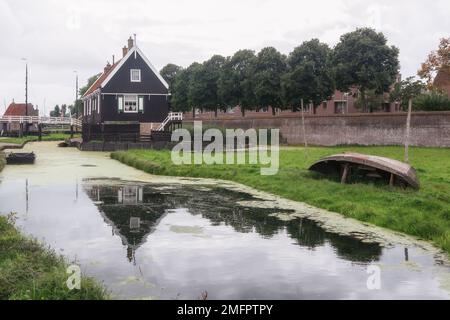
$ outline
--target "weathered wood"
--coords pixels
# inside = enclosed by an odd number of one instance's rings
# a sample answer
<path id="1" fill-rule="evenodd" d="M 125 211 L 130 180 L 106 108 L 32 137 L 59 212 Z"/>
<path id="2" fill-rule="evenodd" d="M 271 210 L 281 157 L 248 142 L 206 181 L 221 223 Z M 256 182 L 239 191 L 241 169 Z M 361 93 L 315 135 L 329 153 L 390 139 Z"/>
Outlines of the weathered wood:
<path id="1" fill-rule="evenodd" d="M 341 180 L 341 184 L 345 184 L 347 182 L 347 178 L 349 169 L 349 165 L 347 162 L 344 166 L 343 174 L 342 175 Z"/>
<path id="2" fill-rule="evenodd" d="M 390 179 L 389 184 L 392 188 L 393 187 L 395 183 L 395 176 L 392 172 L 390 175 Z"/>

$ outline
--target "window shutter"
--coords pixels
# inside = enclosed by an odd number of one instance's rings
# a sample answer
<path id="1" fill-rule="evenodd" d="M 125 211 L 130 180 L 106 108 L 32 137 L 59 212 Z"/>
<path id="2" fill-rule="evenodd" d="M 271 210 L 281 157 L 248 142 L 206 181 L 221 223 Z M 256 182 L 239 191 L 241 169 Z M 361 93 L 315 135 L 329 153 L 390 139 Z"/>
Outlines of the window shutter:
<path id="1" fill-rule="evenodd" d="M 144 110 L 144 97 L 140 96 L 138 98 L 138 112 L 142 112 L 143 114 Z"/>
<path id="2" fill-rule="evenodd" d="M 118 99 L 118 110 L 119 112 L 123 112 L 124 105 L 123 96 L 119 96 Z"/>

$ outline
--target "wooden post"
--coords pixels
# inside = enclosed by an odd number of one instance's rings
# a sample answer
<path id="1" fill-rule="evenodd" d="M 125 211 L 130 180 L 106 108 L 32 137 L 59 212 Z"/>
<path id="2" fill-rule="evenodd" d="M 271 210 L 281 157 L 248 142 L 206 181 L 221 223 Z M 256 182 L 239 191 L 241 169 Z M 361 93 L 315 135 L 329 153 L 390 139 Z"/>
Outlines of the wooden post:
<path id="1" fill-rule="evenodd" d="M 412 99 L 409 99 L 408 104 L 408 110 L 406 127 L 405 142 L 405 162 L 408 163 L 409 161 L 409 148 L 410 130 L 411 117 L 412 109 Z"/>
<path id="2" fill-rule="evenodd" d="M 302 124 L 303 135 L 304 141 L 304 145 L 306 149 L 308 146 L 306 136 L 306 132 L 304 116 L 304 103 L 302 98 L 301 100 L 301 108 Z"/>
<path id="3" fill-rule="evenodd" d="M 70 125 L 70 137 L 73 138 L 74 136 L 74 129 L 73 125 Z"/>
<path id="4" fill-rule="evenodd" d="M 42 124 L 38 124 L 38 129 L 39 139 L 37 140 L 42 141 Z"/>
<path id="5" fill-rule="evenodd" d="M 392 188 L 394 186 L 395 180 L 395 176 L 392 172 L 390 175 L 390 180 L 389 184 Z"/>
<path id="6" fill-rule="evenodd" d="M 21 122 L 19 126 L 19 137 L 21 138 L 23 135 L 23 123 Z"/>
<path id="7" fill-rule="evenodd" d="M 345 164 L 341 180 L 341 184 L 345 184 L 347 180 L 349 166 L 348 162 L 347 164 Z"/>

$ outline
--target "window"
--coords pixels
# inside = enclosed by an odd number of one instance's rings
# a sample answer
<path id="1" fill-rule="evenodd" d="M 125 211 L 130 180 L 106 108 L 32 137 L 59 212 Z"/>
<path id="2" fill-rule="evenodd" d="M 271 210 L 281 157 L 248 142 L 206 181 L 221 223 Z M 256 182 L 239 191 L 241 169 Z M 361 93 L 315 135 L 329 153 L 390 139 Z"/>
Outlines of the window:
<path id="1" fill-rule="evenodd" d="M 141 82 L 141 70 L 139 69 L 132 69 L 130 70 L 131 82 Z"/>
<path id="2" fill-rule="evenodd" d="M 125 95 L 124 98 L 124 112 L 129 113 L 134 113 L 138 112 L 138 100 L 136 95 Z"/>
<path id="3" fill-rule="evenodd" d="M 346 109 L 347 105 L 346 101 L 336 101 L 334 102 L 335 106 L 335 114 L 344 114 L 346 113 Z"/>

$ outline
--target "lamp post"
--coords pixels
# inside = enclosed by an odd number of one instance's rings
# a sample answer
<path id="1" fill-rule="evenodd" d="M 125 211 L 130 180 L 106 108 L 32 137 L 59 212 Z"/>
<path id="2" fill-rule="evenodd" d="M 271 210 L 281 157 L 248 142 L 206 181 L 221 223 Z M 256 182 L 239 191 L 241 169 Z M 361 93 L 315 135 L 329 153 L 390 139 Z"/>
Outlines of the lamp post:
<path id="1" fill-rule="evenodd" d="M 27 118 L 28 114 L 28 63 L 26 58 L 22 58 L 21 60 L 25 61 L 26 70 L 25 75 L 25 115 Z M 28 132 L 28 123 L 26 120 L 25 125 L 25 133 L 27 136 Z"/>
<path id="2" fill-rule="evenodd" d="M 74 103 L 76 118 L 78 119 L 79 116 L 78 111 L 78 74 L 77 70 L 72 71 L 76 74 L 76 81 L 75 85 L 76 89 L 75 96 L 75 105 Z"/>

